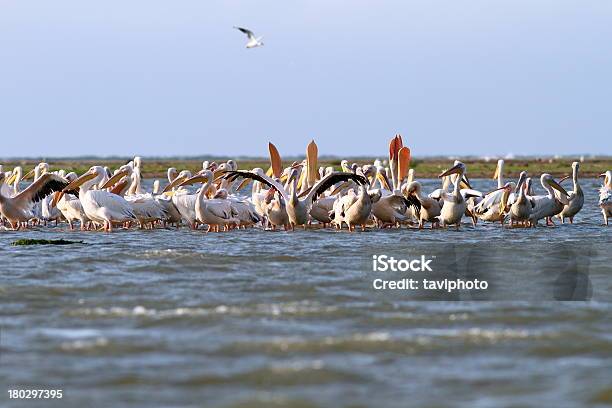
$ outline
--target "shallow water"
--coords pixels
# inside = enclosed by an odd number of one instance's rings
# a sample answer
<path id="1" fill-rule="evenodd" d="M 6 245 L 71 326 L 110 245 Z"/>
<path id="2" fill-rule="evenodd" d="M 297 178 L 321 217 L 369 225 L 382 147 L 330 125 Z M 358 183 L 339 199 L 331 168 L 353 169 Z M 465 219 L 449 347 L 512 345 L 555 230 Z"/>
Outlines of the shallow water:
<path id="1" fill-rule="evenodd" d="M 587 200 L 574 225 L 508 230 L 495 225 L 462 226 L 461 231 L 376 230 L 352 234 L 330 230 L 275 232 L 251 230 L 209 235 L 188 230 L 120 231 L 112 234 L 64 231 L 65 226 L 26 232 L 0 231 L 0 382 L 11 388 L 63 388 L 64 400 L 40 402 L 38 406 L 97 406 L 197 407 L 202 406 L 377 406 L 401 407 L 580 406 L 612 403 L 612 318 L 612 286 L 609 253 L 611 235 L 596 204 L 598 180 L 583 180 Z M 486 291 L 375 291 L 371 282 L 383 273 L 371 271 L 374 253 L 406 257 L 435 256 L 433 277 L 479 277 L 491 285 Z M 84 240 L 88 245 L 11 247 L 10 242 L 23 237 Z M 2 389 L 0 406 L 32 405 L 9 400 Z M 486 190 L 494 185 L 490 180 L 473 180 L 475 187 Z M 426 191 L 437 186 L 437 181 L 428 181 Z"/>

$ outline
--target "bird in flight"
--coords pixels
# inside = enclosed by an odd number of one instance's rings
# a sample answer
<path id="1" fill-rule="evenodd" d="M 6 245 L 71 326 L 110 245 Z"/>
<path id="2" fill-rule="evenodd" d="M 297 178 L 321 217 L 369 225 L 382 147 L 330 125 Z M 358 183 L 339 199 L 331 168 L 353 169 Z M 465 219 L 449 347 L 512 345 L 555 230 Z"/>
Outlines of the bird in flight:
<path id="1" fill-rule="evenodd" d="M 238 30 L 247 35 L 248 39 L 248 41 L 246 45 L 246 48 L 253 48 L 261 46 L 265 44 L 261 41 L 263 37 L 255 37 L 254 33 L 248 29 L 240 27 L 234 26 L 234 28 Z"/>

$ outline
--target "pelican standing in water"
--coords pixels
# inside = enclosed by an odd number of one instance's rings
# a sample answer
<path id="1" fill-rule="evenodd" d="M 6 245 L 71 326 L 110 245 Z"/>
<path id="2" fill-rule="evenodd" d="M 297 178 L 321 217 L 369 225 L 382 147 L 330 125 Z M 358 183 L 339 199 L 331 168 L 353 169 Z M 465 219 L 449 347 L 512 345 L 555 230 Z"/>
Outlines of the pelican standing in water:
<path id="1" fill-rule="evenodd" d="M 523 171 L 520 174 L 516 189 L 515 190 L 515 197 L 510 207 L 510 225 L 513 226 L 516 222 L 525 223 L 529 220 L 534 203 L 527 195 L 527 185 L 530 184 L 530 179 L 527 178 L 527 172 Z"/>
<path id="2" fill-rule="evenodd" d="M 572 170 L 573 190 L 569 191 L 569 204 L 565 205 L 562 211 L 558 215 L 562 223 L 564 223 L 565 218 L 569 218 L 571 224 L 573 222 L 574 216 L 581 210 L 584 204 L 584 194 L 582 189 L 578 181 L 579 162 L 573 162 L 571 166 L 572 166 Z M 562 182 L 570 177 L 566 176 L 559 181 Z"/>
<path id="3" fill-rule="evenodd" d="M 204 184 L 196 196 L 195 208 L 196 218 L 200 223 L 209 225 L 206 232 L 213 231 L 219 232 L 221 225 L 225 231 L 228 229 L 228 225 L 233 224 L 238 225 L 241 221 L 235 216 L 237 215 L 233 210 L 230 201 L 221 199 L 208 199 L 204 196 L 213 183 L 214 179 L 213 171 L 205 170 L 193 177 L 181 183 L 181 185 L 186 185 L 200 182 Z"/>
<path id="4" fill-rule="evenodd" d="M 62 191 L 63 194 L 56 195 L 52 203 L 54 207 L 60 199 L 62 195 L 71 190 L 79 188 L 79 199 L 82 205 L 84 211 L 88 218 L 94 222 L 103 226 L 105 232 L 112 232 L 113 224 L 121 224 L 136 220 L 136 216 L 130 204 L 123 197 L 105 190 L 92 190 L 93 185 L 101 185 L 102 180 L 106 179 L 108 176 L 105 169 L 100 166 L 92 166 L 88 171 L 66 186 Z"/>
<path id="5" fill-rule="evenodd" d="M 473 207 L 472 212 L 477 218 L 486 221 L 494 222 L 499 221 L 503 227 L 506 214 L 506 206 L 510 194 L 515 188 L 515 183 L 504 183 L 503 174 L 504 164 L 504 160 L 500 159 L 498 162 L 493 178 L 497 180 L 497 189 L 494 190 L 488 193 Z"/>
<path id="6" fill-rule="evenodd" d="M 438 200 L 422 193 L 422 186 L 420 182 L 416 181 L 412 181 L 406 185 L 405 189 L 408 199 L 412 206 L 416 208 L 415 212 L 419 221 L 419 229 L 424 229 L 424 222 L 430 222 L 432 230 L 435 226 L 439 226 L 439 219 L 441 208 Z"/>
<path id="7" fill-rule="evenodd" d="M 474 190 L 466 189 L 461 190 L 461 183 L 464 178 L 466 170 L 465 164 L 456 160 L 454 166 L 450 169 L 444 172 L 439 175 L 440 178 L 457 174 L 453 181 L 454 187 L 452 193 L 442 192 L 441 197 L 444 201 L 439 218 L 443 226 L 454 225 L 459 229 L 462 218 L 466 211 L 467 204 L 465 198 L 468 197 L 477 197 L 481 195 Z"/>
<path id="8" fill-rule="evenodd" d="M 25 189 L 13 197 L 6 197 L 0 193 L 0 214 L 9 221 L 13 229 L 19 229 L 21 225 L 26 223 L 33 217 L 30 209 L 35 203 L 39 202 L 52 193 L 63 189 L 69 184 L 66 180 L 56 174 L 46 173 L 41 176 L 34 182 Z M 0 183 L 3 183 L 6 174 L 0 172 Z"/>
<path id="9" fill-rule="evenodd" d="M 569 203 L 566 190 L 557 182 L 553 178 L 550 174 L 546 173 L 541 175 L 540 181 L 543 187 L 548 193 L 547 195 L 534 196 L 532 199 L 535 204 L 529 217 L 529 221 L 533 227 L 537 226 L 539 220 L 545 217 L 547 225 L 554 225 L 552 222 L 552 217 L 560 213 L 565 205 Z M 555 195 L 555 189 L 561 194 L 559 196 Z"/>
<path id="10" fill-rule="evenodd" d="M 83 210 L 80 200 L 76 195 L 69 193 L 65 193 L 57 202 L 57 208 L 68 222 L 70 230 L 74 229 L 73 222 L 78 220 L 80 223 L 80 229 L 83 231 L 87 230 L 90 221 Z M 68 182 L 72 182 L 78 178 L 75 172 L 70 172 L 65 177 Z M 59 191 L 54 194 L 61 194 Z"/>
<path id="11" fill-rule="evenodd" d="M 604 181 L 602 187 L 600 188 L 599 205 L 602 211 L 603 216 L 606 227 L 608 224 L 609 217 L 612 216 L 612 171 L 608 169 L 608 171 L 600 176 L 604 176 Z"/>

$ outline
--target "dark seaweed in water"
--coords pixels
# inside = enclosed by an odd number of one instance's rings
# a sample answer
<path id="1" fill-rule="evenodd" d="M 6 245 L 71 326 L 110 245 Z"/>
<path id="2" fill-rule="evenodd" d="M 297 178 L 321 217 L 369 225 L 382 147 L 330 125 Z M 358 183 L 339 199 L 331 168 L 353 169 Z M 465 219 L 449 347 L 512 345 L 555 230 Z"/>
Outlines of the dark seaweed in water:
<path id="1" fill-rule="evenodd" d="M 61 239 L 52 240 L 40 239 L 20 239 L 11 243 L 12 246 L 19 246 L 42 245 L 62 245 L 81 244 L 85 243 L 82 241 L 73 241 Z"/>

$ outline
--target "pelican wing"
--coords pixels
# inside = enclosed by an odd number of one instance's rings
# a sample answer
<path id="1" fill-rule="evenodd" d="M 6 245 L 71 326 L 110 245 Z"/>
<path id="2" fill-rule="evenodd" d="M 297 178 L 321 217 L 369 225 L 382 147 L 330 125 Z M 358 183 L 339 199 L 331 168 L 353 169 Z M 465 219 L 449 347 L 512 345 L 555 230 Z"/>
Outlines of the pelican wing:
<path id="1" fill-rule="evenodd" d="M 54 192 L 63 190 L 69 183 L 66 179 L 50 172 L 42 175 L 39 179 L 35 181 L 13 198 L 16 201 L 20 203 L 30 203 L 42 201 L 47 196 Z"/>
<path id="2" fill-rule="evenodd" d="M 477 204 L 474 209 L 475 213 L 480 214 L 484 214 L 490 209 L 500 204 L 503 196 L 504 192 L 503 190 L 498 190 L 485 195 L 482 201 Z"/>
<path id="3" fill-rule="evenodd" d="M 461 195 L 466 199 L 472 197 L 483 197 L 483 195 L 480 191 L 469 188 L 464 188 L 460 190 Z"/>
<path id="4" fill-rule="evenodd" d="M 134 219 L 137 218 L 129 202 L 120 196 L 103 190 L 90 190 L 88 193 L 97 207 L 102 208 L 107 208 L 111 212 L 121 216 Z"/>
<path id="5" fill-rule="evenodd" d="M 317 182 L 310 191 L 306 197 L 305 202 L 310 203 L 314 201 L 328 189 L 337 183 L 345 181 L 352 180 L 361 185 L 364 185 L 368 183 L 367 179 L 363 176 L 348 172 L 335 172 L 327 175 Z"/>
<path id="6" fill-rule="evenodd" d="M 233 27 L 238 30 L 247 35 L 250 40 L 256 39 L 255 38 L 254 33 L 248 29 L 236 26 Z"/>
<path id="7" fill-rule="evenodd" d="M 429 197 L 435 200 L 438 200 L 442 199 L 442 196 L 445 191 L 445 189 L 437 189 L 430 193 L 428 197 Z"/>
<path id="8" fill-rule="evenodd" d="M 264 174 L 260 175 L 250 171 L 237 170 L 235 171 L 230 171 L 226 172 L 224 178 L 231 182 L 235 181 L 239 177 L 252 179 L 260 182 L 266 185 L 271 188 L 275 188 L 283 197 L 286 201 L 290 199 L 285 189 L 280 183 Z"/>
<path id="9" fill-rule="evenodd" d="M 212 200 L 205 200 L 205 204 L 208 211 L 217 217 L 224 219 L 230 219 L 232 216 L 231 204 L 224 200 L 218 200 L 214 199 Z"/>
<path id="10" fill-rule="evenodd" d="M 408 206 L 412 208 L 414 212 L 418 219 L 420 216 L 420 211 L 422 206 L 421 203 L 417 197 L 413 195 L 409 195 L 406 199 L 406 201 L 408 204 Z"/>
<path id="11" fill-rule="evenodd" d="M 600 189 L 599 201 L 599 205 L 609 205 L 612 201 L 612 190 L 611 190 L 604 186 L 603 185 Z"/>

